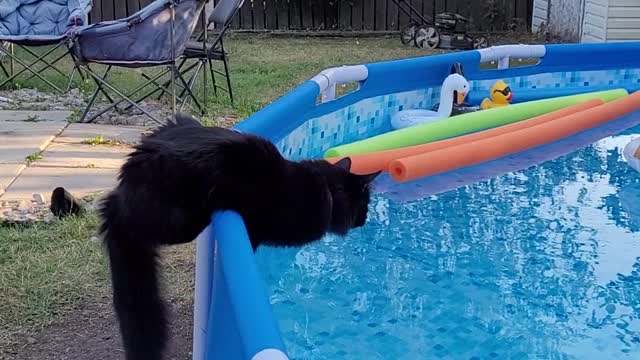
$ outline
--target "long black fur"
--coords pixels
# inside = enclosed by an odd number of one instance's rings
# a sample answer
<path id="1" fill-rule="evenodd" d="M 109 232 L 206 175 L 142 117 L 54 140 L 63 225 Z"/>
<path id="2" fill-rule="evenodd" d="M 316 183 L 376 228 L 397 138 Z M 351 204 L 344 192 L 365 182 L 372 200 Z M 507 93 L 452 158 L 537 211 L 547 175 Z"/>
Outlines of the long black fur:
<path id="1" fill-rule="evenodd" d="M 118 185 L 106 198 L 101 208 L 102 224 L 101 229 L 108 252 L 111 269 L 114 305 L 119 321 L 127 360 L 161 360 L 167 339 L 167 322 L 159 285 L 157 267 L 159 246 L 191 242 L 208 224 L 212 213 L 217 210 L 234 210 L 241 214 L 246 224 L 254 251 L 259 245 L 282 246 L 301 246 L 319 239 L 327 233 L 344 235 L 351 229 L 365 224 L 370 195 L 370 182 L 379 174 L 357 175 L 349 173 L 351 160 L 346 158 L 333 165 L 323 160 L 295 162 L 285 160 L 271 143 L 261 138 L 221 128 L 206 128 L 188 116 L 178 115 L 175 122 L 162 127 L 143 139 L 122 167 Z"/>

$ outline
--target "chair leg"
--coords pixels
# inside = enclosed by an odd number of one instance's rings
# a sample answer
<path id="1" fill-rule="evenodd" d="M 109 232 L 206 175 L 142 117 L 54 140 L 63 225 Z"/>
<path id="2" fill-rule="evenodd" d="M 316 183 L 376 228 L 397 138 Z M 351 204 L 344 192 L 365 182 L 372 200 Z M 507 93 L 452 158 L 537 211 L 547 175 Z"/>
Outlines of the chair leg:
<path id="1" fill-rule="evenodd" d="M 227 83 L 228 91 L 231 103 L 233 106 L 234 101 L 232 88 L 229 70 L 228 63 L 226 55 L 224 55 L 223 58 L 225 73 L 225 75 Z"/>
<path id="2" fill-rule="evenodd" d="M 53 52 L 54 52 L 56 48 L 54 47 L 45 52 L 43 55 L 35 55 L 35 60 L 34 60 L 30 63 L 27 65 L 22 65 L 25 67 L 17 73 L 13 72 L 11 80 L 12 79 L 20 75 L 25 72 L 29 71 L 33 74 L 28 78 L 25 80 L 29 80 L 34 77 L 35 77 L 34 72 L 31 68 L 32 67 L 45 57 L 49 55 Z M 5 53 L 9 56 L 12 57 L 16 55 L 14 55 L 7 53 Z"/>
<path id="3" fill-rule="evenodd" d="M 213 64 L 211 59 L 208 59 L 210 75 L 212 80 L 212 84 L 214 92 L 214 96 L 217 97 L 218 95 L 217 90 L 217 86 L 215 76 L 215 71 L 213 68 Z"/>
<path id="4" fill-rule="evenodd" d="M 154 121 L 162 125 L 162 123 L 138 105 L 138 101 L 131 99 L 131 96 L 141 90 L 148 86 L 159 78 L 165 75 L 167 71 L 160 72 L 144 83 L 138 86 L 127 94 L 122 93 L 106 82 L 106 78 L 100 79 L 87 67 L 89 73 L 96 83 L 100 83 L 98 88 L 106 87 L 120 97 L 120 99 L 116 101 L 111 100 L 112 103 L 99 111 L 85 122 L 90 122 L 94 120 L 98 117 L 112 109 L 117 108 L 118 105 L 124 102 L 128 102 L 129 106 L 124 110 L 135 107 Z"/>
<path id="5" fill-rule="evenodd" d="M 208 64 L 206 60 L 205 61 L 201 61 L 204 67 L 203 74 L 203 103 L 205 107 L 205 111 L 207 111 L 208 110 L 207 105 L 208 101 L 207 92 L 207 72 Z"/>
<path id="6" fill-rule="evenodd" d="M 69 77 L 66 73 L 54 66 L 58 62 L 69 54 L 69 50 L 68 49 L 61 55 L 56 58 L 50 62 L 46 60 L 46 57 L 38 57 L 38 55 L 27 47 L 21 47 L 24 51 L 28 52 L 32 56 L 39 59 L 36 61 L 43 62 L 46 66 L 38 70 L 38 74 L 45 70 L 49 68 L 57 72 L 61 75 L 68 78 Z M 59 43 L 58 45 L 54 46 L 48 54 L 53 52 L 64 45 Z M 29 80 L 35 76 L 31 75 L 27 80 Z"/>
<path id="7" fill-rule="evenodd" d="M 170 92 L 166 89 L 170 84 L 170 80 L 168 80 L 164 82 L 162 86 L 161 86 L 154 82 L 154 83 L 158 88 L 152 91 L 148 94 L 143 96 L 143 100 L 150 96 L 152 96 L 159 91 L 160 91 L 160 95 L 158 95 L 157 100 L 160 100 L 164 95 L 169 93 Z M 183 71 L 181 70 L 185 63 L 186 63 L 187 59 L 182 59 L 181 63 L 178 66 L 178 71 Z M 144 73 L 142 73 L 141 76 L 147 79 L 150 77 Z"/>
<path id="8" fill-rule="evenodd" d="M 36 59 L 29 65 L 29 67 L 22 70 L 14 75 L 13 75 L 12 79 L 18 76 L 23 72 L 28 71 L 33 73 L 23 81 L 28 81 L 35 77 L 37 73 L 41 73 L 46 69 L 50 68 L 69 80 L 66 91 L 69 91 L 73 77 L 74 72 L 72 71 L 71 75 L 67 75 L 66 73 L 55 66 L 56 62 L 57 63 L 68 55 L 70 55 L 69 49 L 66 49 L 64 53 L 60 55 L 51 61 L 47 61 L 46 58 L 47 56 L 55 51 L 64 44 L 59 44 L 54 46 L 48 51 L 43 55 L 40 56 L 33 51 L 26 47 L 21 47 L 24 51 L 28 53 Z M 39 62 L 45 63 L 45 66 L 41 68 L 34 70 L 33 67 Z"/>
<path id="9" fill-rule="evenodd" d="M 155 79 L 158 79 L 154 77 L 154 81 L 150 80 L 153 79 L 146 74 L 142 72 L 141 76 L 146 80 L 151 82 L 152 84 L 156 86 L 156 88 L 147 93 L 141 97 L 136 101 L 140 102 L 143 101 L 152 96 L 156 93 L 159 92 L 163 93 L 165 92 L 165 88 L 169 85 L 169 81 L 165 81 L 163 84 L 159 84 Z M 160 73 L 162 77 L 163 76 L 168 73 L 168 69 L 166 69 Z M 126 108 L 124 109 L 127 110 L 131 107 L 130 106 Z"/>
<path id="10" fill-rule="evenodd" d="M 10 73 L 12 77 L 15 72 L 15 64 L 13 60 L 13 57 L 15 54 L 14 44 L 10 44 L 9 49 L 11 55 L 10 58 Z"/>
<path id="11" fill-rule="evenodd" d="M 201 63 L 200 61 L 196 61 L 190 66 L 186 68 L 188 69 L 182 70 L 178 69 L 178 73 L 180 73 L 183 77 L 187 75 L 191 70 L 195 68 L 196 69 L 189 79 L 188 83 L 191 84 L 193 80 L 194 82 L 194 77 L 197 78 L 201 69 Z M 179 97 L 184 97 L 187 92 L 187 89 L 183 87 L 180 93 Z M 193 89 L 193 85 L 190 85 L 190 88 Z"/>
<path id="12" fill-rule="evenodd" d="M 4 65 L 0 61 L 0 68 L 7 78 L 8 77 L 10 76 L 9 73 Z"/>
<path id="13" fill-rule="evenodd" d="M 74 67 L 71 72 L 68 83 L 67 82 L 66 92 L 69 92 L 71 88 L 71 85 L 73 81 L 74 76 L 76 71 L 76 67 Z"/>
<path id="14" fill-rule="evenodd" d="M 172 93 L 171 102 L 172 114 L 172 118 L 175 118 L 176 112 L 176 63 L 175 35 L 175 24 L 176 14 L 175 5 L 170 5 L 170 12 L 171 16 L 170 21 L 170 31 L 171 49 L 172 61 L 170 65 L 171 69 L 171 89 Z"/>
<path id="15" fill-rule="evenodd" d="M 73 68 L 71 74 L 66 73 L 55 65 L 71 53 L 68 47 L 63 53 L 52 60 L 48 60 L 47 57 L 66 44 L 60 43 L 52 47 L 42 55 L 39 55 L 28 47 L 24 46 L 20 46 L 21 49 L 35 59 L 28 64 L 27 65 L 15 56 L 13 52 L 14 46 L 12 43 L 10 52 L 4 51 L 3 52 L 10 57 L 12 66 L 13 68 L 13 60 L 23 65 L 23 69 L 17 72 L 11 70 L 11 74 L 0 84 L 2 86 L 15 79 L 22 74 L 29 71 L 31 74 L 23 80 L 28 81 L 36 77 L 43 80 L 42 76 L 38 76 L 47 69 L 51 69 L 64 77 L 68 79 L 66 91 L 69 91 L 76 71 L 78 71 L 82 78 L 84 79 L 76 63 Z M 45 83 L 61 93 L 66 92 L 48 81 L 45 81 Z M 36 69 L 36 67 L 39 63 L 43 63 L 45 65 Z M 8 73 L 5 68 L 2 72 Z M 0 49 L 1 51 L 6 49 Z"/>
<path id="16" fill-rule="evenodd" d="M 97 77 L 89 67 L 87 64 L 87 72 L 95 82 L 97 86 L 94 92 L 79 121 L 82 123 L 89 122 L 94 119 L 85 121 L 87 115 L 90 109 L 93 105 L 96 99 L 102 88 L 102 85 L 94 78 Z M 102 76 L 103 79 L 107 79 L 106 78 L 111 69 L 111 66 L 108 66 Z"/>
<path id="17" fill-rule="evenodd" d="M 6 77 L 10 77 L 10 73 L 2 62 L 2 59 L 5 55 L 0 54 L 0 68 L 5 75 Z M 0 48 L 3 50 L 7 50 L 7 47 L 9 44 L 5 42 L 1 43 L 0 44 Z M 5 53 L 3 52 L 2 52 L 3 54 Z"/>
<path id="18" fill-rule="evenodd" d="M 11 76 L 0 83 L 0 86 L 2 86 L 9 82 L 24 72 L 27 71 L 31 72 L 33 76 L 37 77 L 44 82 L 59 92 L 64 93 L 60 88 L 39 74 L 39 72 L 30 68 L 47 56 L 57 48 L 55 47 L 48 51 L 29 64 L 27 64 L 13 54 L 13 45 L 11 48 L 12 50 L 8 52 L 4 49 L 0 47 L 0 52 L 2 52 L 11 58 L 12 61 L 11 66 Z M 23 66 L 22 70 L 16 73 L 13 70 L 13 63 L 14 61 Z"/>
<path id="19" fill-rule="evenodd" d="M 123 93 L 114 87 L 103 79 L 97 76 L 91 72 L 88 72 L 94 80 L 100 82 L 103 86 L 111 91 L 120 97 L 121 99 L 107 108 L 111 108 L 123 101 L 127 101 L 148 117 L 162 126 L 163 123 L 144 109 L 128 96 Z M 90 122 L 94 120 L 99 116 L 109 110 L 102 110 L 87 121 Z"/>
<path id="20" fill-rule="evenodd" d="M 230 99 L 232 105 L 234 101 L 231 83 L 228 63 L 228 59 L 224 45 L 223 37 L 221 37 L 220 40 L 220 49 L 222 54 L 222 58 L 224 65 L 225 76 L 227 84 L 227 89 Z"/>
<path id="21" fill-rule="evenodd" d="M 135 91 L 131 91 L 130 94 L 134 94 L 136 92 L 141 90 L 147 86 L 154 85 L 157 89 L 152 90 L 136 100 L 137 103 L 141 102 L 154 94 L 159 91 L 169 94 L 172 92 L 168 87 L 170 86 L 169 80 L 164 82 L 163 84 L 158 83 L 156 80 L 168 73 L 171 70 L 168 67 L 167 69 L 157 74 L 152 78 L 147 75 L 143 73 L 142 76 L 148 81 L 143 84 L 139 86 Z M 126 111 L 130 110 L 133 106 L 130 104 L 122 110 Z M 181 95 L 176 97 L 178 101 L 183 101 Z"/>
<path id="22" fill-rule="evenodd" d="M 107 99 L 109 102 L 113 104 L 114 102 L 113 98 L 108 94 L 100 82 L 99 82 L 94 79 L 95 84 L 96 82 L 97 87 L 97 91 L 102 93 Z M 105 71 L 102 77 L 102 80 L 106 80 L 108 74 L 112 68 L 112 66 L 108 66 L 108 67 Z M 87 64 L 87 69 L 90 73 L 91 71 L 88 65 Z"/>
<path id="23" fill-rule="evenodd" d="M 182 75 L 179 72 L 176 74 L 179 79 L 183 85 L 188 94 L 191 99 L 196 105 L 202 114 L 204 114 L 204 109 L 193 92 L 192 91 L 193 84 L 195 83 L 196 76 L 195 76 L 191 78 L 189 83 L 187 83 Z M 185 97 L 180 109 L 182 111 L 183 106 L 186 102 L 187 98 Z M 200 71 L 200 66 L 197 67 L 196 73 Z"/>

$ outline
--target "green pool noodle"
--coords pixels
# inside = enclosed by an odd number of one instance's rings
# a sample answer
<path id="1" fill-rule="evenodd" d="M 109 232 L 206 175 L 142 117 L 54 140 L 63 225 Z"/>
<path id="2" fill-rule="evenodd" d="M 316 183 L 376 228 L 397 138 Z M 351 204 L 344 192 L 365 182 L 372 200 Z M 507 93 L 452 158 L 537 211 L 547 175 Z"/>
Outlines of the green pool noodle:
<path id="1" fill-rule="evenodd" d="M 629 94 L 624 88 L 609 90 L 533 101 L 468 113 L 432 122 L 398 130 L 348 144 L 338 146 L 328 149 L 325 153 L 325 158 L 343 156 L 381 151 L 429 143 L 525 120 L 593 99 L 600 99 L 608 103 Z"/>

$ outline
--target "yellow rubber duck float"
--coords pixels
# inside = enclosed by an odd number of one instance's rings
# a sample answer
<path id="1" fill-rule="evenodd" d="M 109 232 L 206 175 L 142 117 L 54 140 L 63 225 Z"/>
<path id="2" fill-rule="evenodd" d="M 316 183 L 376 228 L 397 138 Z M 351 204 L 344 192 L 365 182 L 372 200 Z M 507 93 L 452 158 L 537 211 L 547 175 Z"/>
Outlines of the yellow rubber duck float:
<path id="1" fill-rule="evenodd" d="M 486 98 L 482 101 L 481 106 L 482 110 L 498 107 L 507 106 L 511 102 L 513 98 L 513 94 L 510 87 L 503 81 L 499 80 L 492 86 L 490 95 L 491 99 Z"/>

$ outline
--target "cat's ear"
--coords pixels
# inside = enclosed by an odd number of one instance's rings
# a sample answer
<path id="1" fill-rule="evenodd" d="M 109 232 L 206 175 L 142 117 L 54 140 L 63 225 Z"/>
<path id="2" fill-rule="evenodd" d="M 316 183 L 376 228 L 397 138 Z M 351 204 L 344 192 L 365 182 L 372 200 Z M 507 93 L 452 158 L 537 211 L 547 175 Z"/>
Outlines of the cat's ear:
<path id="1" fill-rule="evenodd" d="M 202 124 L 197 120 L 193 117 L 185 113 L 176 113 L 174 120 L 175 124 L 179 126 L 201 126 Z"/>
<path id="2" fill-rule="evenodd" d="M 376 177 L 380 175 L 382 172 L 381 170 L 374 173 L 369 174 L 365 175 L 361 175 L 359 176 L 362 181 L 365 185 L 367 185 L 374 181 Z"/>
<path id="3" fill-rule="evenodd" d="M 347 171 L 348 172 L 350 171 L 351 167 L 351 160 L 349 157 L 345 157 L 334 164 L 334 165 Z"/>

